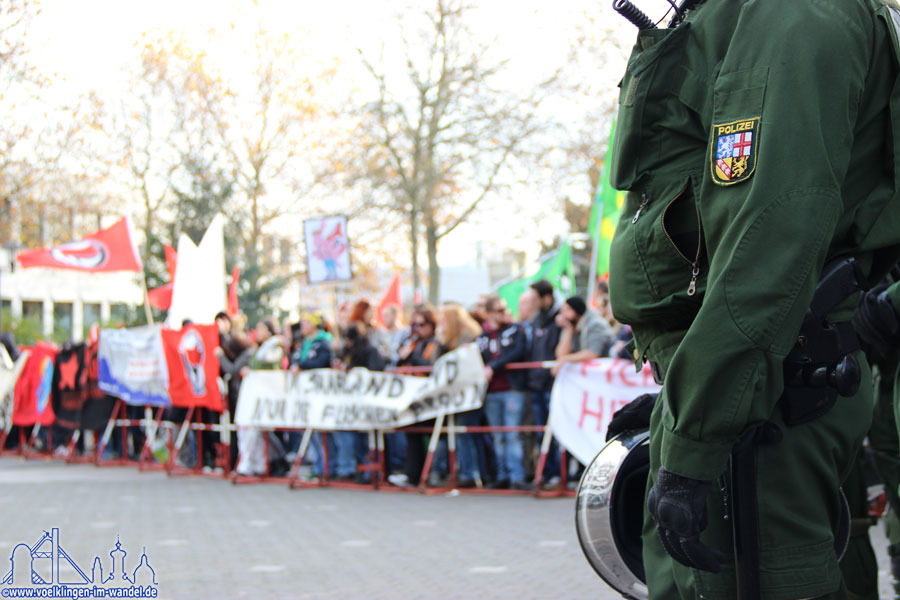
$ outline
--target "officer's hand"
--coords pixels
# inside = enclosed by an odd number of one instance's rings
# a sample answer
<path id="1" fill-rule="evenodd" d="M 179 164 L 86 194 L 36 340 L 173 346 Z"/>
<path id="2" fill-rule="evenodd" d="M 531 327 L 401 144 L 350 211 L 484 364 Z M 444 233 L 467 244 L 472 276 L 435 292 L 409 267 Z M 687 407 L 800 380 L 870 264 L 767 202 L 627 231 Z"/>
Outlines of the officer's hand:
<path id="1" fill-rule="evenodd" d="M 648 495 L 648 509 L 655 523 L 662 544 L 666 552 L 674 559 L 683 565 L 704 571 L 719 572 L 727 557 L 722 552 L 705 545 L 699 540 L 700 532 L 706 528 L 708 521 L 706 501 L 711 485 L 710 483 L 680 476 L 660 467 L 657 480 Z"/>
<path id="2" fill-rule="evenodd" d="M 653 409 L 655 405 L 658 394 L 654 393 L 652 394 L 643 394 L 635 398 L 629 403 L 618 410 L 614 413 L 607 429 L 606 438 L 606 442 L 624 431 L 649 428 L 651 415 Z"/>
<path id="3" fill-rule="evenodd" d="M 863 295 L 852 320 L 853 327 L 862 342 L 875 350 L 883 356 L 891 354 L 900 344 L 897 333 L 900 328 L 900 318 L 887 295 L 888 283 L 883 283 L 871 289 Z"/>

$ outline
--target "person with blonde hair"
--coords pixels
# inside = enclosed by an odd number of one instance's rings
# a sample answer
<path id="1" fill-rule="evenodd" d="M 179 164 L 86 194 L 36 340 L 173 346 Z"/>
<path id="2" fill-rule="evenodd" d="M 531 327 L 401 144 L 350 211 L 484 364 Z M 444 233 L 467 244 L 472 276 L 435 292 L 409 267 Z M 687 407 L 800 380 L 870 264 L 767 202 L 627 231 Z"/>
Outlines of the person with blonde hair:
<path id="1" fill-rule="evenodd" d="M 455 303 L 445 303 L 440 308 L 438 313 L 436 338 L 439 344 L 438 355 L 452 351 L 465 344 L 474 342 L 481 333 L 482 328 L 463 306 Z M 480 460 L 475 434 L 461 434 L 456 437 L 459 468 L 458 475 L 458 487 L 462 488 L 481 487 Z M 455 424 L 461 426 L 479 426 L 483 417 L 481 408 L 454 415 Z"/>
<path id="2" fill-rule="evenodd" d="M 481 332 L 481 328 L 477 321 L 461 305 L 454 303 L 444 303 L 439 310 L 436 337 L 440 346 L 440 354 L 451 351 L 463 344 L 473 342 Z"/>

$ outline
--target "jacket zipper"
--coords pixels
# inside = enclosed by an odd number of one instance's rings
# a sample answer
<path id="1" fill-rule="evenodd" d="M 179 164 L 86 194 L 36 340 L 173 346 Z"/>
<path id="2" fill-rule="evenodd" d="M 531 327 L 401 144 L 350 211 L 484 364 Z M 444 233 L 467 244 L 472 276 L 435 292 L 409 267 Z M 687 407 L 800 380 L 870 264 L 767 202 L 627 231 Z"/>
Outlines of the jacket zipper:
<path id="1" fill-rule="evenodd" d="M 663 211 L 662 228 L 666 236 L 681 257 L 691 265 L 691 277 L 687 292 L 688 297 L 696 294 L 696 285 L 698 277 L 700 273 L 699 261 L 701 248 L 702 233 L 700 229 L 701 226 L 699 214 L 695 205 L 695 213 L 697 218 L 698 230 L 697 249 L 696 256 L 692 259 L 684 255 L 675 243 L 665 226 L 665 214 L 669 207 L 683 195 L 690 183 L 690 181 L 681 192 L 667 204 Z"/>
<path id="2" fill-rule="evenodd" d="M 641 215 L 643 211 L 649 203 L 649 198 L 646 193 L 647 192 L 642 192 L 642 199 L 641 203 L 632 219 L 632 224 L 636 224 Z"/>

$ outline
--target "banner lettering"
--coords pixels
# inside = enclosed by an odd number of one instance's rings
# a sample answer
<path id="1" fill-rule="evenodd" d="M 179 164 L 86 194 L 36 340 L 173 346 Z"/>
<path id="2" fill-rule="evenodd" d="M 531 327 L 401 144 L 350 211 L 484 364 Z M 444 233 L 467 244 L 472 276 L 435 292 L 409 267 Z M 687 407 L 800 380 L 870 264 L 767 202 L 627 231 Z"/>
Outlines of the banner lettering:
<path id="1" fill-rule="evenodd" d="M 238 425 L 249 425 L 267 428 L 311 428 L 323 430 L 362 430 L 394 428 L 433 418 L 440 414 L 458 413 L 479 408 L 482 404 L 486 384 L 480 355 L 475 345 L 467 344 L 439 358 L 430 377 L 426 378 L 356 369 L 346 373 L 329 369 L 304 370 L 298 376 L 286 371 L 252 371 L 243 379 L 235 419 Z"/>
<path id="2" fill-rule="evenodd" d="M 607 427 L 614 412 L 641 394 L 658 392 L 660 388 L 654 381 L 648 364 L 639 373 L 635 371 L 633 362 L 620 359 L 600 359 L 583 363 L 570 363 L 563 366 L 556 378 L 551 394 L 551 403 L 549 420 L 554 435 L 564 447 L 583 464 L 588 465 L 604 446 Z"/>

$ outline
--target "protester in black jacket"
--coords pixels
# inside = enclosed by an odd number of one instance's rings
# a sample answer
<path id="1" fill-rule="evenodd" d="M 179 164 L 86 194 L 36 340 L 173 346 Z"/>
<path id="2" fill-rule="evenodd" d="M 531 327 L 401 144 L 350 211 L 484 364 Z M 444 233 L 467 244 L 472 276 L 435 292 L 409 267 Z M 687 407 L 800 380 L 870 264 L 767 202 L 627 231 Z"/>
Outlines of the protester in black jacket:
<path id="1" fill-rule="evenodd" d="M 512 323 L 505 302 L 496 295 L 486 299 L 486 319 L 483 325 L 484 332 L 476 341 L 481 351 L 485 365 L 485 375 L 489 383 L 484 408 L 489 424 L 494 427 L 503 426 L 521 426 L 526 396 L 525 392 L 526 374 L 524 370 L 504 370 L 507 364 L 520 361 L 524 358 L 526 349 L 526 337 L 523 329 L 520 325 Z M 497 478 L 487 487 L 500 488 L 528 489 L 529 485 L 525 480 L 522 443 L 519 432 L 492 433 L 497 462 Z"/>
<path id="2" fill-rule="evenodd" d="M 431 365 L 437 356 L 438 344 L 435 338 L 436 332 L 436 318 L 433 310 L 425 306 L 417 306 L 413 312 L 410 321 L 410 335 L 402 342 L 398 351 L 398 366 L 424 366 Z"/>
<path id="3" fill-rule="evenodd" d="M 555 350 L 559 340 L 561 330 L 555 321 L 559 308 L 554 296 L 554 289 L 551 283 L 545 279 L 530 284 L 531 289 L 537 294 L 539 310 L 530 322 L 531 332 L 531 341 L 525 361 L 542 361 L 555 360 Z M 547 367 L 527 370 L 527 387 L 531 401 L 532 412 L 535 425 L 546 425 L 549 417 L 550 396 L 554 378 Z M 553 441 L 549 449 L 543 473 L 543 481 L 551 486 L 558 481 L 559 471 L 559 452 L 557 443 Z M 543 439 L 542 433 L 538 439 L 539 449 Z"/>
<path id="4" fill-rule="evenodd" d="M 382 371 L 387 365 L 387 361 L 372 343 L 367 332 L 352 323 L 344 332 L 344 363 L 347 369 L 358 367 L 366 368 L 371 371 Z"/>
<path id="5" fill-rule="evenodd" d="M 356 321 L 349 324 L 343 331 L 343 353 L 342 369 L 363 368 L 373 371 L 382 371 L 387 365 L 387 361 L 370 340 L 368 327 L 363 323 Z M 337 448 L 336 469 L 338 479 L 352 479 L 359 484 L 367 482 L 367 476 L 357 470 L 357 466 L 364 464 L 368 460 L 369 450 L 369 434 L 365 432 L 344 431 L 333 434 Z"/>
<path id="6" fill-rule="evenodd" d="M 318 313 L 303 313 L 300 319 L 300 330 L 301 340 L 297 348 L 290 357 L 290 367 L 292 372 L 296 374 L 303 370 L 322 368 L 329 368 L 332 363 L 332 335 L 325 330 L 323 317 Z"/>

